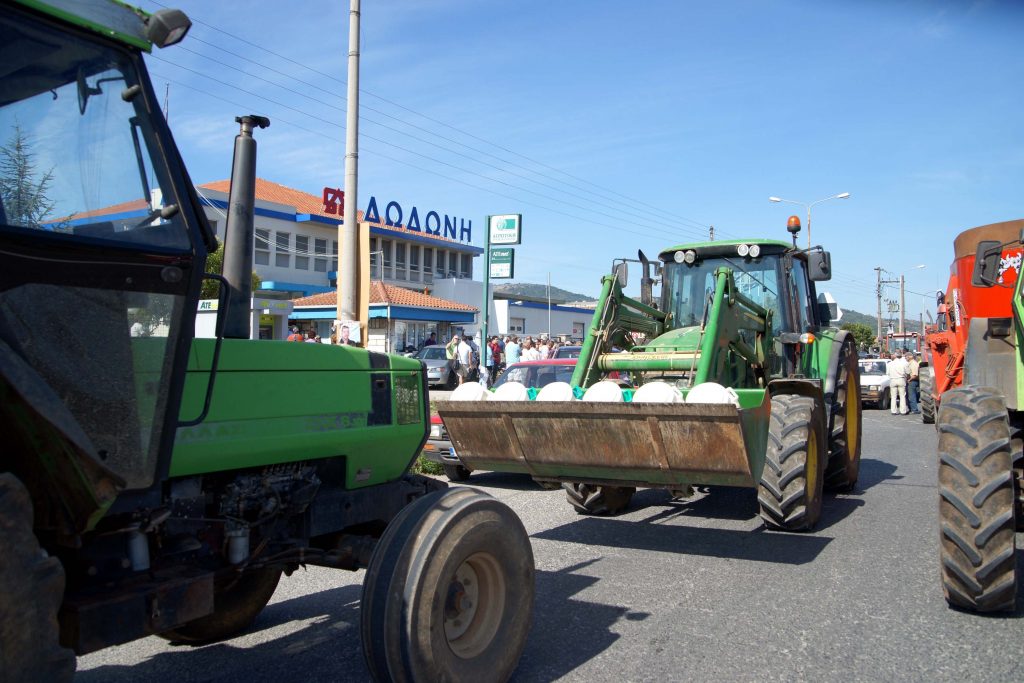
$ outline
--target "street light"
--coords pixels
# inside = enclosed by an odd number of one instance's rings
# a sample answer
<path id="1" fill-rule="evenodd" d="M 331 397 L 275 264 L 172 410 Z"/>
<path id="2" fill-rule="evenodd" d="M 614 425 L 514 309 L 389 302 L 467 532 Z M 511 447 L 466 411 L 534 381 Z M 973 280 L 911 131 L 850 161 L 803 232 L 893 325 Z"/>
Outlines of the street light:
<path id="1" fill-rule="evenodd" d="M 811 207 L 817 204 L 834 199 L 845 199 L 850 197 L 850 192 L 845 192 L 839 194 L 824 198 L 813 202 L 809 204 L 797 201 L 781 198 L 774 196 L 769 197 L 769 201 L 777 203 L 781 202 L 799 205 L 805 207 L 807 211 L 807 225 L 808 249 L 811 249 Z"/>

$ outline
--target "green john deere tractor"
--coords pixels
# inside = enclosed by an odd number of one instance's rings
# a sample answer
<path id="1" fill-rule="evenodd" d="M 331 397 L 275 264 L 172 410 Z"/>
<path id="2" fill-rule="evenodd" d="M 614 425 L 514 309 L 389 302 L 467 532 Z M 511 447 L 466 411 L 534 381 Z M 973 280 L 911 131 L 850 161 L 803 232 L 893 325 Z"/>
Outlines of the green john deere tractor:
<path id="1" fill-rule="evenodd" d="M 269 601 L 282 575 L 307 565 L 366 571 L 361 612 L 364 651 L 371 674 L 379 680 L 504 680 L 514 670 L 528 633 L 533 597 L 533 557 L 523 526 L 507 507 L 486 495 L 406 474 L 429 433 L 426 369 L 417 361 L 349 347 L 251 340 L 251 280 L 256 129 L 270 124 L 260 116 L 244 116 L 236 139 L 223 278 L 203 271 L 216 240 L 162 116 L 141 53 L 180 41 L 190 24 L 176 9 L 147 14 L 108 0 L 0 3 L 0 129 L 8 163 L 0 168 L 0 432 L 0 681 L 64 681 L 73 675 L 76 655 L 152 634 L 191 644 L 223 639 L 244 630 Z M 221 281 L 218 332 L 214 339 L 194 338 L 197 307 L 204 277 Z"/>
<path id="2" fill-rule="evenodd" d="M 761 516 L 769 528 L 794 531 L 811 529 L 819 519 L 824 489 L 850 490 L 859 476 L 861 415 L 856 347 L 852 335 L 829 326 L 831 310 L 815 296 L 815 282 L 830 278 L 830 255 L 819 247 L 804 251 L 794 246 L 800 223 L 791 221 L 794 244 L 771 240 L 722 241 L 680 245 L 663 250 L 657 264 L 638 254 L 643 270 L 640 301 L 624 296 L 625 262 L 603 280 L 603 289 L 570 384 L 578 400 L 587 389 L 614 376 L 621 387 L 621 400 L 613 402 L 442 401 L 438 408 L 461 460 L 473 468 L 528 473 L 539 481 L 561 481 L 570 503 L 582 514 L 614 514 L 626 508 L 636 487 L 658 487 L 685 493 L 694 485 L 756 486 Z M 655 403 L 632 401 L 641 386 L 660 381 L 677 388 L 684 402 Z M 689 393 L 714 382 L 726 402 L 694 402 Z M 652 295 L 656 275 L 662 280 L 660 300 Z"/>

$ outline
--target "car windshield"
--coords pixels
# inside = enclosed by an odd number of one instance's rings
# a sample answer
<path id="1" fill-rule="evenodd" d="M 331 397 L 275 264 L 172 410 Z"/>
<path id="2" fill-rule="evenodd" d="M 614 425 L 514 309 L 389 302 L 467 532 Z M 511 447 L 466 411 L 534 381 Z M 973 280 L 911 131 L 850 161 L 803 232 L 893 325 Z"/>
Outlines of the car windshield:
<path id="1" fill-rule="evenodd" d="M 860 364 L 862 374 L 886 374 L 886 365 L 885 361 L 862 361 Z"/>
<path id="2" fill-rule="evenodd" d="M 548 364 L 534 365 L 522 365 L 516 364 L 509 367 L 494 384 L 495 388 L 507 382 L 519 382 L 528 387 L 541 388 L 553 382 L 569 382 L 576 365 L 552 365 Z"/>
<path id="3" fill-rule="evenodd" d="M 0 93 L 0 194 L 0 228 L 41 230 L 71 241 L 79 239 L 171 248 L 177 251 L 189 248 L 190 238 L 181 217 L 165 164 L 153 162 L 160 150 L 149 116 L 139 76 L 127 52 L 85 40 L 26 18 L 0 17 L 0 63 L 4 64 Z"/>
<path id="4" fill-rule="evenodd" d="M 446 360 L 446 353 L 444 347 L 438 346 L 429 346 L 431 347 L 426 347 L 420 350 L 416 357 L 423 360 Z"/>
<path id="5" fill-rule="evenodd" d="M 564 346 L 557 349 L 553 358 L 578 358 L 581 351 L 581 346 Z"/>

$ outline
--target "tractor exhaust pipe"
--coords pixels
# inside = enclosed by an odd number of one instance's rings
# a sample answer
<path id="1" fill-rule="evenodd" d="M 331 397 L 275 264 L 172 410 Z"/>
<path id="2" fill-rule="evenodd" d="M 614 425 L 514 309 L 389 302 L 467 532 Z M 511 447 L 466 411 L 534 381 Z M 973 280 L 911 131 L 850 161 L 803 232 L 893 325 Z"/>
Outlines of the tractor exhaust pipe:
<path id="1" fill-rule="evenodd" d="M 223 275 L 227 284 L 226 310 L 223 329 L 225 338 L 246 339 L 251 338 L 251 318 L 252 274 L 254 239 L 254 214 L 257 144 L 252 134 L 255 127 L 266 128 L 271 124 L 268 118 L 256 115 L 248 115 L 235 118 L 241 127 L 240 133 L 236 136 L 229 194 L 223 260 Z"/>

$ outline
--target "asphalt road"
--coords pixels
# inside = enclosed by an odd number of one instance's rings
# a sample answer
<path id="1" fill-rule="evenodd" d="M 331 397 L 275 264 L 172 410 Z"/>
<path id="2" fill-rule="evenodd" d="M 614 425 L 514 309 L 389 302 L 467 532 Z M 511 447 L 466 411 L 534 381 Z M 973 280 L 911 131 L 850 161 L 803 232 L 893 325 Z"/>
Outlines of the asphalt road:
<path id="1" fill-rule="evenodd" d="M 538 571 L 533 629 L 514 681 L 734 680 L 995 681 L 1024 680 L 1024 596 L 1011 616 L 983 617 L 948 609 L 939 586 L 935 430 L 915 417 L 866 410 L 861 480 L 855 493 L 826 498 L 822 521 L 812 534 L 767 533 L 757 518 L 753 491 L 720 488 L 686 502 L 672 502 L 664 491 L 640 491 L 626 514 L 612 519 L 577 517 L 559 491 L 541 491 L 524 477 L 476 472 L 470 483 L 505 501 L 519 514 L 531 536 Z M 154 637 L 80 658 L 79 682 L 360 681 L 368 678 L 360 647 L 359 604 L 362 574 L 312 568 L 285 579 L 249 634 L 207 647 L 174 646 Z M 1024 573 L 1024 552 L 1018 550 L 1018 565 Z"/>

